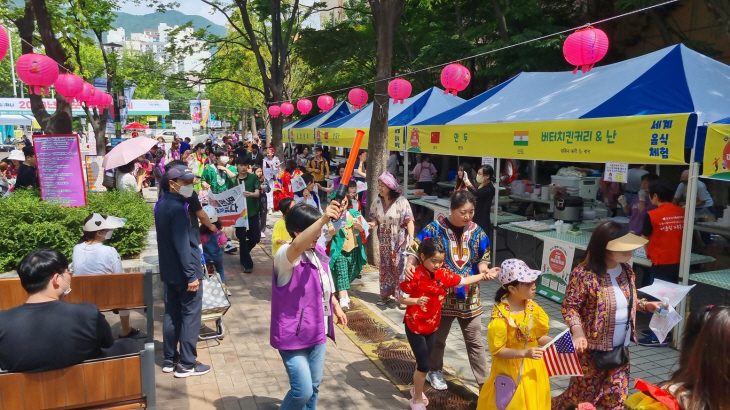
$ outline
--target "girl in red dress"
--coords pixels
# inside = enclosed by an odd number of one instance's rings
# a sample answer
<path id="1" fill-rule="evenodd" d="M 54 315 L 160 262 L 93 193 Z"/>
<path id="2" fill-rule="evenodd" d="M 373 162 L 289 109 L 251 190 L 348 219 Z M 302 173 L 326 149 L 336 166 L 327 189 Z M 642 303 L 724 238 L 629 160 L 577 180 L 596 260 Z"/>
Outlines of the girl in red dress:
<path id="1" fill-rule="evenodd" d="M 422 264 L 417 268 L 411 280 L 404 281 L 400 284 L 401 290 L 411 296 L 402 300 L 403 304 L 407 305 L 404 322 L 406 323 L 405 332 L 417 362 L 417 366 L 414 375 L 414 387 L 411 392 L 410 406 L 412 410 L 426 410 L 428 400 L 423 392 L 426 375 L 429 370 L 429 359 L 436 336 L 436 332 L 440 324 L 442 303 L 445 297 L 447 288 L 474 284 L 483 280 L 489 280 L 489 275 L 498 273 L 500 268 L 494 268 L 483 274 L 461 277 L 442 267 L 445 259 L 445 249 L 442 241 L 438 238 L 427 238 L 420 245 L 418 250 Z"/>

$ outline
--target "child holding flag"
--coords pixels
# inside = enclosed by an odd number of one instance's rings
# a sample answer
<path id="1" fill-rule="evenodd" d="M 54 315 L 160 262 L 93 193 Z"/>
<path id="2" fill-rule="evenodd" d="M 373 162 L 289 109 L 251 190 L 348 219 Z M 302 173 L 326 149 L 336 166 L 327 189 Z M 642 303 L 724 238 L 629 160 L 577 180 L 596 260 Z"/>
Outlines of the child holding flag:
<path id="1" fill-rule="evenodd" d="M 426 410 L 428 400 L 423 392 L 423 388 L 430 365 L 429 360 L 436 337 L 437 330 L 440 324 L 442 303 L 447 293 L 446 288 L 471 285 L 483 280 L 489 280 L 489 273 L 493 274 L 500 269 L 491 269 L 486 273 L 462 277 L 448 270 L 443 268 L 446 252 L 443 242 L 440 238 L 427 238 L 419 245 L 418 252 L 422 263 L 416 269 L 412 278 L 400 283 L 401 290 L 410 296 L 403 299 L 402 303 L 407 306 L 404 320 L 406 335 L 418 365 L 414 374 L 414 387 L 411 391 L 410 409 L 415 410 Z"/>
<path id="2" fill-rule="evenodd" d="M 512 410 L 542 410 L 551 408 L 550 384 L 547 369 L 543 357 L 545 350 L 538 346 L 543 346 L 553 340 L 547 335 L 549 328 L 549 317 L 533 299 L 536 291 L 536 283 L 541 271 L 530 269 L 525 262 L 517 259 L 508 259 L 502 263 L 498 278 L 503 286 L 495 294 L 495 305 L 491 313 L 492 320 L 488 327 L 487 337 L 492 360 L 490 376 L 481 389 L 477 410 L 505 409 Z M 510 397 L 510 390 L 505 391 L 501 381 L 505 376 L 513 381 L 516 388 L 514 395 Z"/>

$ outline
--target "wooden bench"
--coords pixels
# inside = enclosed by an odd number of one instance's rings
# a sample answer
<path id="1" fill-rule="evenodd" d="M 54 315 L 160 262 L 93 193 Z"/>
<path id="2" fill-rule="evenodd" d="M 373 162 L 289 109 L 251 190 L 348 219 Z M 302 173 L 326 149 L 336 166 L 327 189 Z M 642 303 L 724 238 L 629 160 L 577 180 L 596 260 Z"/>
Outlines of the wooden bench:
<path id="1" fill-rule="evenodd" d="M 100 311 L 109 311 L 117 309 L 145 309 L 147 320 L 147 343 L 154 343 L 154 327 L 152 281 L 153 275 L 151 269 L 145 273 L 130 273 L 91 275 L 73 276 L 72 283 L 72 292 L 62 301 L 74 303 L 80 303 L 85 302 L 95 304 Z M 28 296 L 22 287 L 19 278 L 0 279 L 0 310 L 6 310 L 24 304 Z"/>
<path id="2" fill-rule="evenodd" d="M 152 271 L 146 273 L 132 273 L 74 276 L 72 280 L 72 292 L 62 301 L 77 303 L 85 302 L 95 304 L 102 312 L 117 309 L 146 309 L 147 325 L 147 338 L 144 350 L 137 354 L 92 360 L 64 369 L 35 373 L 0 373 L 0 410 L 25 410 L 98 409 L 121 410 L 139 408 L 156 409 L 155 391 L 154 332 L 152 284 Z M 28 297 L 18 278 L 0 280 L 0 310 L 10 309 L 24 303 Z"/>

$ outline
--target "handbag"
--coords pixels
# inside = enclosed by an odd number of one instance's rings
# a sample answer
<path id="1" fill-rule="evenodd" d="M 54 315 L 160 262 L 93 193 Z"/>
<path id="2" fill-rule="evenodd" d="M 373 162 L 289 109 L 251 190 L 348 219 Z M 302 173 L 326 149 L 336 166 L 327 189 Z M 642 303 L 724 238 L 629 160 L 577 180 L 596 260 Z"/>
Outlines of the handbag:
<path id="1" fill-rule="evenodd" d="M 217 272 L 212 276 L 205 274 L 202 280 L 203 293 L 202 300 L 202 314 L 204 315 L 215 314 L 224 315 L 231 306 L 230 302 L 223 288 L 221 279 L 218 272 Z"/>
<path id="2" fill-rule="evenodd" d="M 611 350 L 607 351 L 593 351 L 593 357 L 597 368 L 602 369 L 614 369 L 625 365 L 629 362 L 628 349 L 629 348 L 623 345 L 615 347 Z M 629 313 L 629 317 L 627 321 L 626 328 L 627 334 L 630 330 L 631 322 L 630 313 L 633 308 L 633 288 L 627 274 L 627 279 L 629 283 L 630 296 L 628 305 Z"/>
<path id="3" fill-rule="evenodd" d="M 496 407 L 500 410 L 505 410 L 508 406 L 516 392 L 517 387 L 520 382 L 525 359 L 523 357 L 521 364 L 517 382 L 514 381 L 511 376 L 501 374 L 496 376 L 494 383 L 495 391 L 495 401 Z M 529 341 L 529 336 L 532 324 L 532 317 L 531 319 L 526 338 L 524 349 L 527 345 Z"/>

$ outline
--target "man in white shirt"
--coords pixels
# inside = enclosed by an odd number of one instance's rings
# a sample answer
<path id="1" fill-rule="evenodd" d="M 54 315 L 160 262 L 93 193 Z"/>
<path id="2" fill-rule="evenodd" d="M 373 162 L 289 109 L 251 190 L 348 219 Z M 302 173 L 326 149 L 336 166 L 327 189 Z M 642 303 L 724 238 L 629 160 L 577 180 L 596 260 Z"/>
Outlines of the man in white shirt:
<path id="1" fill-rule="evenodd" d="M 397 178 L 398 174 L 398 155 L 396 151 L 391 151 L 389 158 L 388 158 L 386 167 L 388 172 L 392 174 L 393 176 Z"/>
<path id="2" fill-rule="evenodd" d="M 697 185 L 696 209 L 695 218 L 714 219 L 713 200 L 706 186 L 702 181 L 698 180 Z M 680 182 L 675 193 L 673 203 L 677 206 L 682 200 L 686 201 L 687 184 L 689 176 L 689 170 L 685 170 L 681 175 Z"/>
<path id="3" fill-rule="evenodd" d="M 641 188 L 643 176 L 649 172 L 645 170 L 646 165 L 639 165 L 628 170 L 627 179 L 627 183 L 625 187 L 625 195 L 628 203 L 630 204 L 638 193 Z"/>

